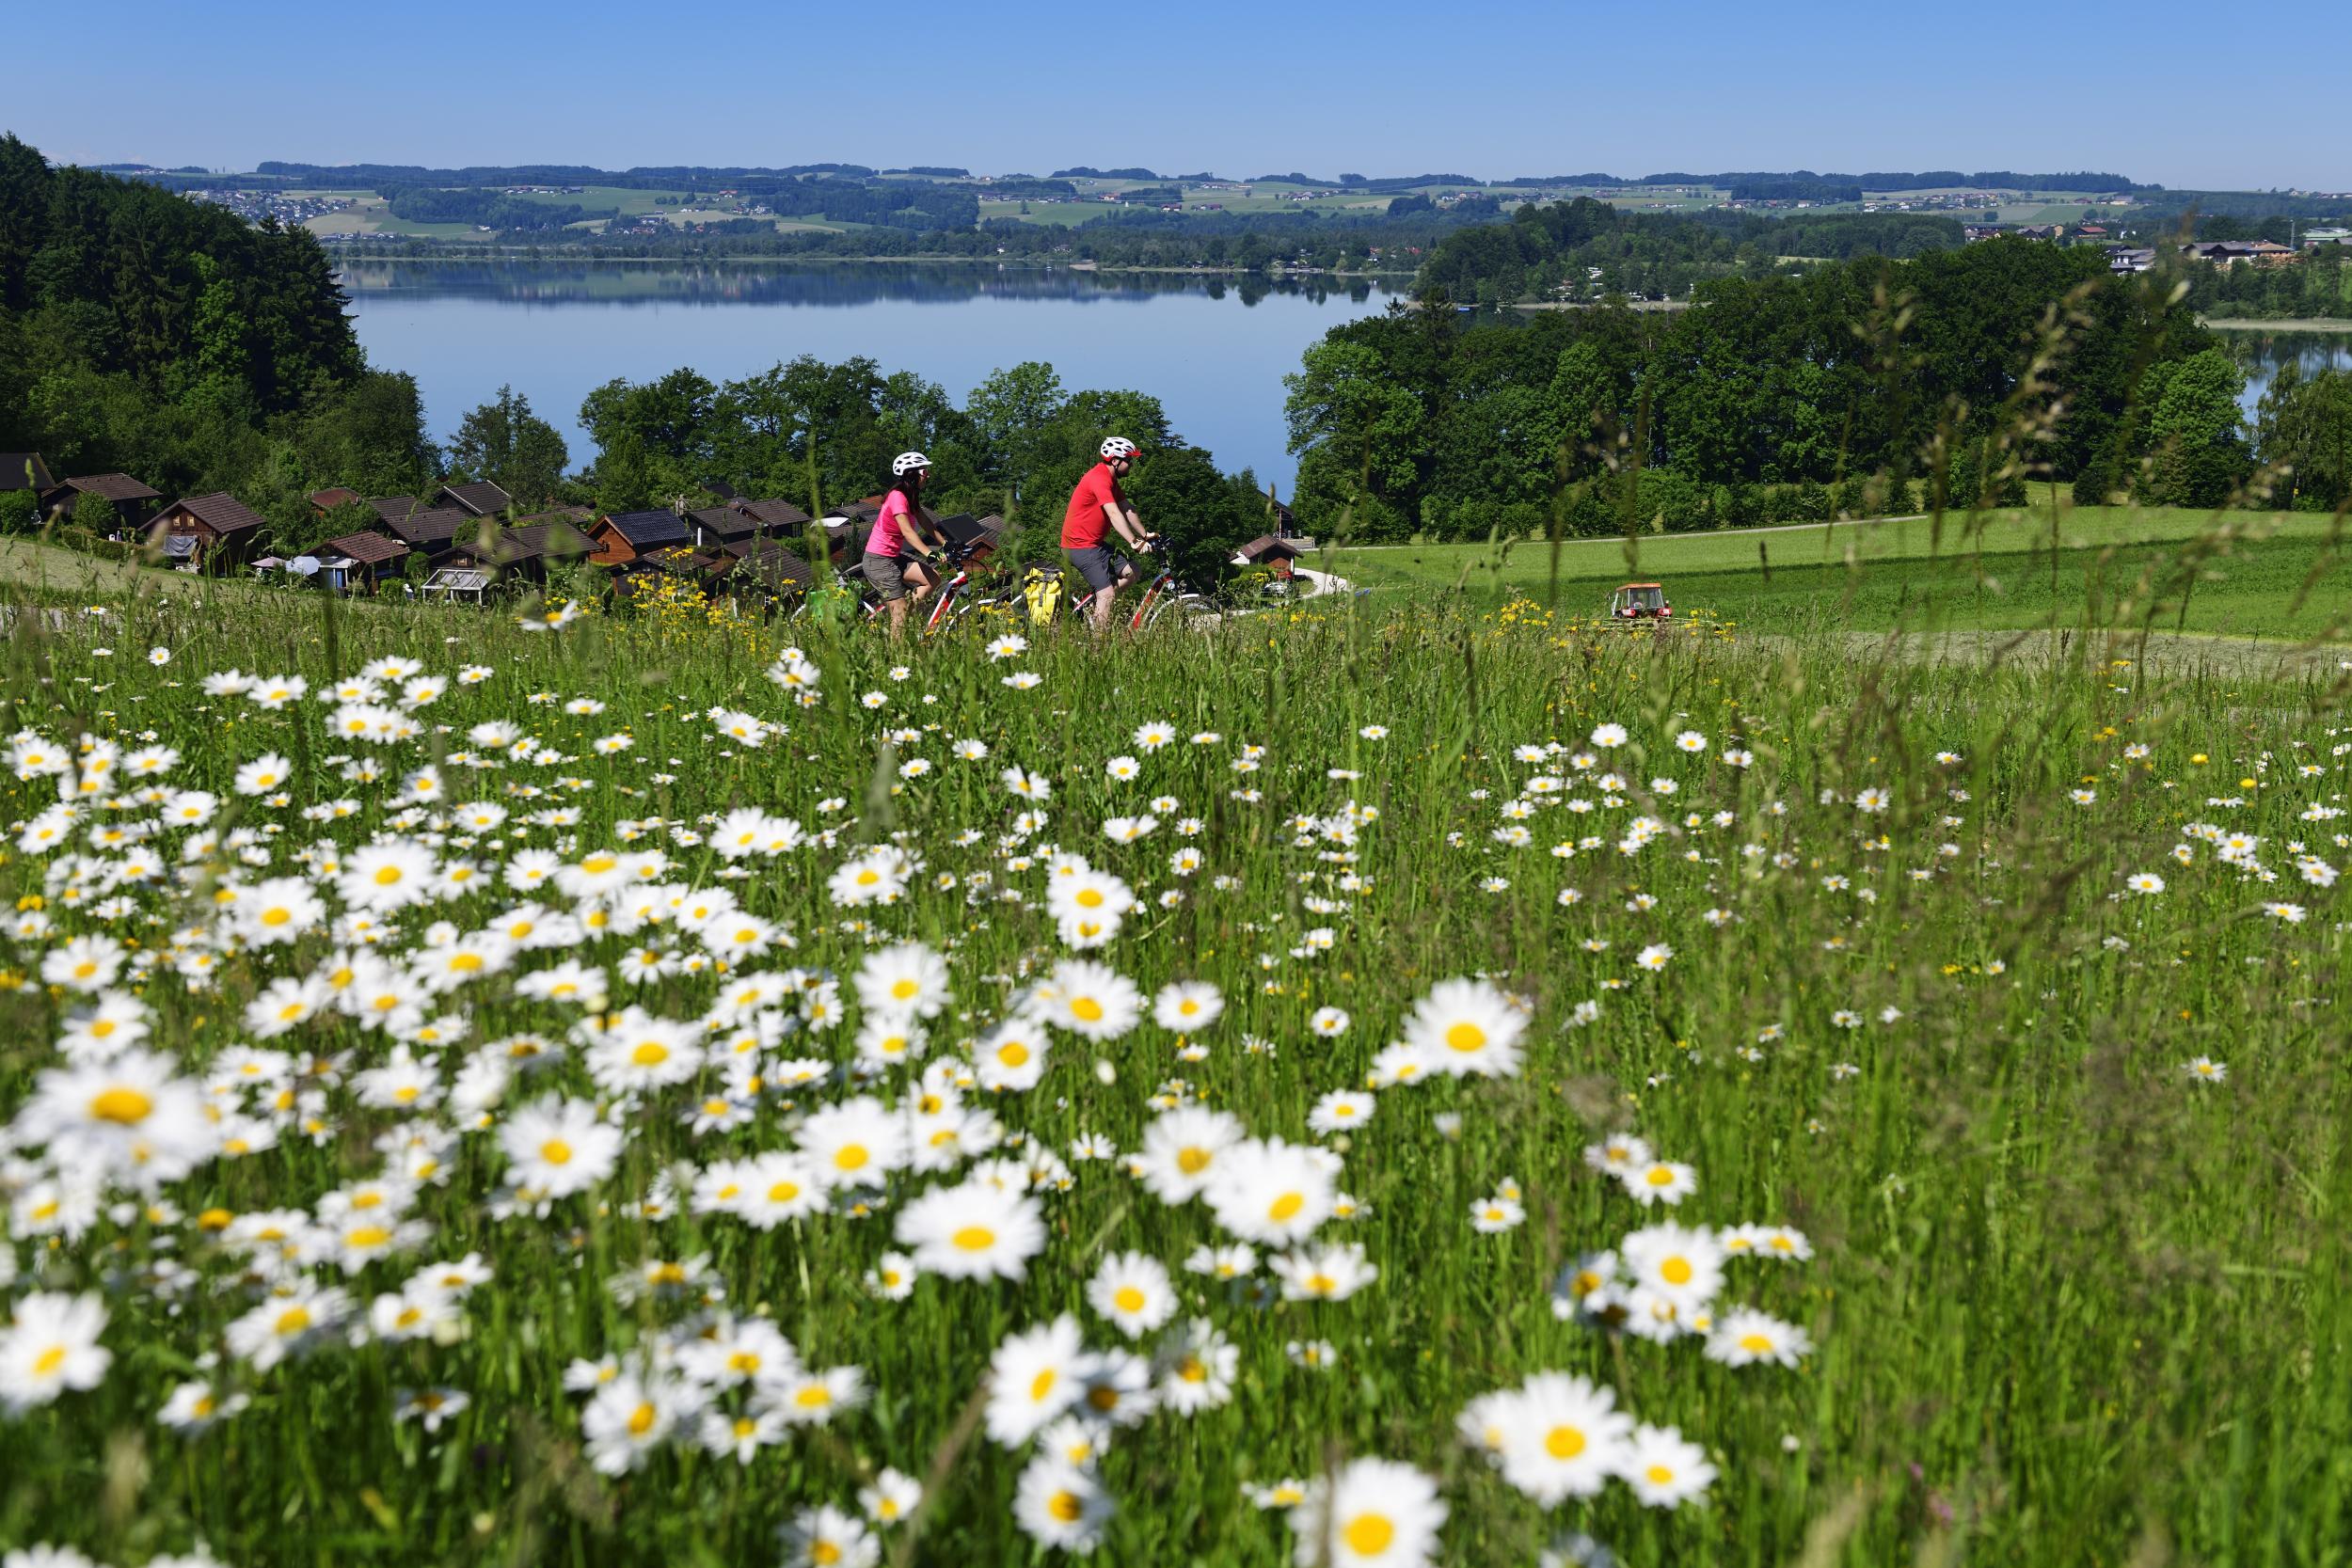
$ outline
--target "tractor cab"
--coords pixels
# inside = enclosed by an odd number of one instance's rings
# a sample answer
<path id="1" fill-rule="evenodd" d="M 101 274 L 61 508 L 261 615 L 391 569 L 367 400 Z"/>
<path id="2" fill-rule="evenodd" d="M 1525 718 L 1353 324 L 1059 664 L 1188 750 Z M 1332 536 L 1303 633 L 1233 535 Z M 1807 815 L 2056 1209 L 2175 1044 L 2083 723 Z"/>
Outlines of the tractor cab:
<path id="1" fill-rule="evenodd" d="M 1610 617 L 1615 623 L 1670 619 L 1673 612 L 1661 584 L 1655 582 L 1636 582 L 1624 584 L 1615 590 L 1610 609 Z"/>

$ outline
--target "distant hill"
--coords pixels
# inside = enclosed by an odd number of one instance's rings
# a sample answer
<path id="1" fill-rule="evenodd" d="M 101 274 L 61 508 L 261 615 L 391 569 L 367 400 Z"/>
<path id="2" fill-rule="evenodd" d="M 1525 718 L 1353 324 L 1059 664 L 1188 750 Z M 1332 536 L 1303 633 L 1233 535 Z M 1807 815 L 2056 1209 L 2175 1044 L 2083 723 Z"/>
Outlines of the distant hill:
<path id="1" fill-rule="evenodd" d="M 2162 185 L 2142 185 L 2118 174 L 2104 172 L 2024 173 L 2009 170 L 1839 173 L 1818 173 L 1803 169 L 1791 171 L 1740 171 L 1702 174 L 1676 171 L 1630 178 L 1599 173 L 1521 178 L 1497 183 L 1511 185 L 1577 186 L 1692 185 L 1722 187 L 1785 185 L 1851 187 L 1880 192 L 1964 187 L 2107 193 L 2163 190 Z"/>

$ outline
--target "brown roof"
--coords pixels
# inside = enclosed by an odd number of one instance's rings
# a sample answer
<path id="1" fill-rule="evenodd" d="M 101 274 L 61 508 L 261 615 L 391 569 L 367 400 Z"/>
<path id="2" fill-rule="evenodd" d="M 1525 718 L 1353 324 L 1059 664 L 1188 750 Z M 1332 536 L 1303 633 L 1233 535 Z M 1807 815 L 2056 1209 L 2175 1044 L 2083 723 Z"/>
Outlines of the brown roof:
<path id="1" fill-rule="evenodd" d="M 730 507 L 721 506 L 690 511 L 686 516 L 723 539 L 746 536 L 761 526 L 760 519 Z"/>
<path id="2" fill-rule="evenodd" d="M 460 540 L 458 547 L 467 554 L 501 566 L 541 557 L 585 557 L 596 548 L 595 543 L 567 521 L 558 520 L 539 525 L 516 526 L 495 530 L 485 547 L 482 541 L 470 538 Z"/>
<path id="3" fill-rule="evenodd" d="M 1296 560 L 1304 553 L 1288 542 L 1269 534 L 1261 536 L 1240 546 L 1236 553 L 1247 561 L 1256 562 L 1277 556 Z"/>
<path id="4" fill-rule="evenodd" d="M 757 542 L 742 553 L 740 562 L 720 562 L 711 576 L 722 578 L 738 571 L 744 577 L 772 591 L 793 588 L 805 590 L 815 581 L 815 573 L 803 558 L 794 551 L 773 541 Z"/>
<path id="5" fill-rule="evenodd" d="M 162 499 L 161 493 L 120 472 L 67 478 L 55 487 L 101 496 L 112 502 L 133 503 Z"/>
<path id="6" fill-rule="evenodd" d="M 227 492 L 177 499 L 167 511 L 183 509 L 220 534 L 225 535 L 265 526 L 265 520 Z"/>
<path id="7" fill-rule="evenodd" d="M 410 554 L 410 546 L 399 540 L 370 531 L 361 531 L 326 541 L 322 548 L 341 553 L 358 562 L 372 565 L 401 559 Z"/>
<path id="8" fill-rule="evenodd" d="M 337 506 L 365 499 L 358 493 L 345 487 L 334 486 L 312 492 L 308 498 L 312 504 L 323 512 L 330 510 Z"/>
<path id="9" fill-rule="evenodd" d="M 483 481 L 458 484 L 445 484 L 437 495 L 436 499 L 446 498 L 449 501 L 471 515 L 480 515 L 501 511 L 512 503 L 512 498 L 500 486 L 493 482 Z"/>
<path id="10" fill-rule="evenodd" d="M 412 546 L 427 546 L 445 543 L 479 528 L 479 519 L 453 507 L 413 512 L 385 518 L 386 525 L 393 534 Z M 384 508 L 378 502 L 377 508 L 380 515 Z"/>
<path id="11" fill-rule="evenodd" d="M 767 525 L 798 529 L 804 527 L 810 520 L 807 514 L 787 500 L 767 499 L 763 500 L 736 500 L 732 508 Z"/>

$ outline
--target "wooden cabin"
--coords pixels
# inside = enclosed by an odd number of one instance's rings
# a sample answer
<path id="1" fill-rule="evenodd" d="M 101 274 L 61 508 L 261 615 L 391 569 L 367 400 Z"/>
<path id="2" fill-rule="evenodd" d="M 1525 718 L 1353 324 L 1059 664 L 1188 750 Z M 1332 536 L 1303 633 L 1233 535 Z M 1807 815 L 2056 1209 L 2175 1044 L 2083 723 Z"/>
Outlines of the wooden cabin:
<path id="1" fill-rule="evenodd" d="M 258 555 L 266 529 L 265 519 L 225 492 L 175 500 L 161 510 L 149 525 L 145 536 L 165 557 L 167 563 L 178 570 L 215 573 L 235 570 Z"/>
<path id="2" fill-rule="evenodd" d="M 321 547 L 322 553 L 330 553 L 349 559 L 351 564 L 347 585 L 352 591 L 372 591 L 386 578 L 400 577 L 412 551 L 408 544 L 386 534 L 364 531 L 326 541 Z"/>
<path id="3" fill-rule="evenodd" d="M 599 565 L 625 566 L 648 554 L 692 546 L 693 534 L 686 521 L 667 509 L 604 514 L 597 518 L 589 535 L 594 541 L 593 560 Z"/>
<path id="4" fill-rule="evenodd" d="M 567 520 L 558 519 L 544 523 L 492 529 L 486 538 L 475 534 L 459 538 L 457 553 L 496 571 L 503 578 L 544 583 L 550 565 L 557 567 L 594 556 L 596 543 Z"/>
<path id="5" fill-rule="evenodd" d="M 147 528 L 164 502 L 161 493 L 122 473 L 108 473 L 70 478 L 40 493 L 39 504 L 41 516 L 49 522 L 67 522 L 83 495 L 95 495 L 108 501 L 116 512 L 119 537 L 131 537 Z"/>

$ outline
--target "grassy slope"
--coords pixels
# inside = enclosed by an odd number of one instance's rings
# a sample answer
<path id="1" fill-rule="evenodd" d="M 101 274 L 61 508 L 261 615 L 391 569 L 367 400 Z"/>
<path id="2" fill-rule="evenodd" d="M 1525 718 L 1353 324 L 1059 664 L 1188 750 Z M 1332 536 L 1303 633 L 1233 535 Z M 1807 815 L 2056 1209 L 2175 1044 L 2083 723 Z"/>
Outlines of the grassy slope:
<path id="1" fill-rule="evenodd" d="M 1390 1092 L 1347 1160 L 1366 1217 L 1332 1233 L 1367 1245 L 1382 1277 L 1351 1303 L 1250 1307 L 1180 1274 L 1184 1297 L 1240 1343 L 1239 1399 L 1192 1422 L 1161 1417 L 1115 1442 L 1102 1470 L 1122 1505 L 1099 1560 L 1279 1568 L 1293 1539 L 1240 1485 L 1314 1470 L 1330 1451 L 1396 1456 L 1443 1478 L 1447 1564 L 1524 1566 L 1560 1529 L 1587 1528 L 1636 1563 L 1871 1563 L 2323 1562 L 2346 1526 L 2344 1212 L 2347 1083 L 2328 1009 L 2340 896 L 2293 928 L 2248 912 L 2253 891 L 2203 850 L 2193 869 L 2165 860 L 2184 816 L 2256 760 L 2323 746 L 2342 705 L 2309 689 L 2224 719 L 2229 694 L 2184 682 L 2121 699 L 2096 672 L 1971 677 L 1867 664 L 1818 641 L 1781 657 L 1708 640 L 1601 648 L 1563 686 L 1559 653 L 1519 628 L 1381 615 L 1262 639 L 1040 640 L 1041 692 L 1011 695 L 974 647 L 816 641 L 829 705 L 797 715 L 791 763 L 723 750 L 696 715 L 717 701 L 784 710 L 756 676 L 765 633 L 692 641 L 594 623 L 556 644 L 492 618 L 445 650 L 424 617 L 373 622 L 330 659 L 314 623 L 176 612 L 123 626 L 123 646 L 175 645 L 168 673 L 87 661 L 79 643 L 12 651 L 6 682 L 16 718 L 68 734 L 155 726 L 186 753 L 174 781 L 218 790 L 261 750 L 326 753 L 322 708 L 209 711 L 183 681 L 230 663 L 329 677 L 381 653 L 496 664 L 498 682 L 448 699 L 452 723 L 512 714 L 571 752 L 618 726 L 641 736 L 623 761 L 583 760 L 582 845 L 654 806 L 679 817 L 751 799 L 800 816 L 872 774 L 877 729 L 916 719 L 991 738 L 999 757 L 1054 770 L 1056 826 L 1132 879 L 1155 880 L 1164 845 L 1104 848 L 1086 829 L 1133 802 L 1101 768 L 1129 721 L 1160 716 L 1271 743 L 1263 807 L 1232 801 L 1226 750 L 1169 749 L 1149 777 L 1209 816 L 1213 866 L 1240 879 L 1133 930 L 1104 956 L 1150 985 L 1179 974 L 1217 979 L 1233 1004 L 1205 1063 L 1177 1066 L 1165 1035 L 1066 1048 L 1044 1089 L 997 1102 L 1008 1122 L 1057 1148 L 1090 1132 L 1136 1147 L 1146 1087 L 1173 1070 L 1261 1131 L 1297 1135 L 1316 1093 L 1354 1077 L 1432 978 L 1486 966 L 1538 998 L 1524 1077 Z M 497 1158 L 478 1133 L 454 1181 L 423 1196 L 435 1256 L 480 1249 L 500 1270 L 452 1345 L 331 1350 L 254 1379 L 255 1408 L 195 1443 L 151 1426 L 167 1386 L 246 1304 L 206 1236 L 163 1231 L 206 1280 L 171 1308 L 128 1285 L 109 1296 L 118 1365 L 103 1388 L 0 1426 L 0 1539 L 69 1541 L 122 1563 L 203 1537 L 232 1562 L 771 1562 L 776 1527 L 797 1507 L 849 1499 L 880 1464 L 936 1477 L 939 1509 L 898 1561 L 1038 1562 L 1005 1517 L 1019 1459 L 982 1440 L 943 1452 L 994 1338 L 1069 1307 L 1099 1345 L 1116 1338 L 1082 1295 L 1103 1251 L 1136 1246 L 1172 1262 L 1211 1232 L 1198 1210 L 1165 1211 L 1103 1165 L 1052 1200 L 1053 1241 L 1022 1287 L 923 1281 L 905 1304 L 860 1294 L 890 1224 L 825 1219 L 755 1237 L 732 1221 L 640 1219 L 630 1205 L 663 1160 L 781 1142 L 781 1107 L 735 1140 L 689 1141 L 669 1111 L 638 1117 L 628 1175 L 536 1222 L 494 1223 L 477 1205 Z M 866 1367 L 877 1401 L 741 1469 L 676 1452 L 613 1482 L 571 1462 L 577 1406 L 557 1386 L 567 1357 L 623 1349 L 683 1307 L 616 1309 L 599 1281 L 644 1259 L 711 1253 L 732 1306 L 775 1314 L 812 1365 Z M 1717 1367 L 1694 1346 L 1620 1342 L 1553 1319 L 1544 1290 L 1559 1262 L 1666 1215 L 1694 1226 L 1790 1218 L 1816 1238 L 1812 1265 L 1740 1264 L 1727 1293 L 1808 1326 L 1818 1346 L 1801 1370 Z M 1705 1509 L 1645 1511 L 1621 1487 L 1546 1514 L 1515 1496 L 1450 1430 L 1463 1402 L 1544 1368 L 1592 1377 L 1706 1445 L 1724 1470 Z M 1534 770 L 1506 761 L 1516 743 L 1581 736 L 1605 718 L 1635 728 L 1624 771 L 1682 780 L 1677 808 L 1735 810 L 1740 823 L 1630 858 L 1492 847 L 1495 805 Z M 1327 878 L 1277 824 L 1352 797 L 1384 805 L 1333 955 L 1260 971 L 1291 939 L 1298 879 Z M 879 914 L 881 929 L 960 943 L 953 1044 L 1003 1005 L 983 975 L 1052 942 L 1033 913 L 927 894 Z M 342 1109 L 343 1139 L 286 1146 L 188 1184 L 183 1207 L 302 1204 L 375 1164 L 364 1136 L 389 1118 Z M 990 765 L 911 784 L 893 808 L 939 869 L 1012 875 L 955 830 L 1003 816 Z M 769 863 L 743 889 L 753 908 L 803 918 L 803 961 L 853 969 L 862 954 L 822 900 L 833 854 Z M 1578 1147 L 1625 1126 L 1699 1171 L 1699 1193 L 1679 1210 L 1645 1210 L 1581 1168 Z M 234 1007 L 288 956 L 235 968 L 220 1000 L 151 985 L 159 1047 L 198 1063 L 240 1038 Z M 4 1105 L 46 1060 L 65 1006 L 34 989 L 9 997 Z M 2342 774 L 2301 784 L 2283 766 L 2226 821 L 2280 840 Z M 391 1387 L 423 1381 L 469 1390 L 473 1408 L 437 1438 L 390 1421 Z M 563 1024 L 499 982 L 466 999 L 485 1038 Z M 1498 1238 L 1471 1234 L 1466 1207 L 1507 1174 L 1526 1183 L 1531 1223 Z M 109 1456 L 139 1433 L 164 1464 L 102 1510 Z M 112 1229 L 51 1259 L 49 1288 L 92 1288 Z M 543 681 L 611 702 L 598 720 L 519 705 Z M 338 1022 L 288 1042 L 383 1059 L 385 1040 Z M 711 988 L 676 977 L 628 996 L 686 1017 Z M 1341 1350 L 1336 1373 L 1292 1368 L 1283 1342 L 1325 1336 Z M 1299 1021 L 1326 1001 L 1355 1011 L 1348 1037 L 1312 1042 Z M 2110 902 L 2122 875 L 2159 864 L 2168 897 Z M 1817 801 L 1868 784 L 1895 789 L 1887 817 Z M 305 769 L 299 801 L 387 792 Z M 2206 1051 L 2231 1063 L 2226 1085 L 2191 1085 L 2178 1064 Z M 1685 722 L 1717 737 L 1715 752 L 1681 758 L 1666 737 Z M 1634 969 L 1631 952 L 1662 938 L 1678 950 L 1662 974 Z M 5 788 L 14 816 L 55 799 L 37 780 Z M 652 799 L 627 795 L 673 754 L 689 759 Z M 711 878 L 710 852 L 673 846 L 680 879 Z M 1751 775 L 1719 761 L 1735 731 L 1760 753 Z M 402 1277 L 404 1259 L 356 1279 L 362 1299 Z M 472 926 L 511 901 L 487 888 L 460 915 Z M 567 1064 L 529 1089 L 591 1092 Z M 2086 772 L 2103 792 L 2095 814 L 2064 794 Z M 1789 850 L 1787 867 L 1738 853 L 1747 839 Z M 864 714 L 863 690 L 902 692 L 890 713 Z M 1947 835 L 1965 857 L 1920 882 Z M 1242 1052 L 1243 1030 L 1279 1039 L 1273 1055 Z M 1831 871 L 1883 897 L 1824 891 Z M 23 859 L 7 891 L 40 885 Z"/>
<path id="2" fill-rule="evenodd" d="M 1459 588 L 1478 598 L 1527 595 L 1581 614 L 1599 607 L 1610 588 L 1629 578 L 1662 579 L 1678 608 L 1756 624 L 1783 625 L 1822 611 L 1859 630 L 1905 626 L 2011 627 L 2076 623 L 2083 615 L 2137 624 L 2120 598 L 2146 609 L 2143 575 L 2155 593 L 2158 626 L 2240 636 L 2342 636 L 2352 568 L 2332 519 L 2306 515 L 2227 515 L 2234 535 L 2188 566 L 2217 526 L 2214 515 L 2184 509 L 2071 508 L 1961 516 L 1888 520 L 1801 529 L 1571 541 L 1560 546 L 1556 572 L 1550 545 L 1439 545 L 1333 551 L 1330 568 L 1363 586 L 1425 591 Z"/>

